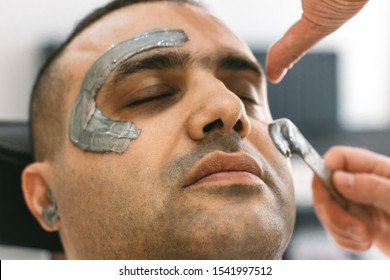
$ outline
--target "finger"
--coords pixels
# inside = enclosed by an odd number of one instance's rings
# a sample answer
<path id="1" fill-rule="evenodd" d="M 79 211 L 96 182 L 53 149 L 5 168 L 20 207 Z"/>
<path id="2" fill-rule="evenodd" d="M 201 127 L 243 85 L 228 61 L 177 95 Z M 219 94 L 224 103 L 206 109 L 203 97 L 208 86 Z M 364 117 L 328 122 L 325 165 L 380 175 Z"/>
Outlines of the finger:
<path id="1" fill-rule="evenodd" d="M 321 32 L 315 32 L 318 28 L 317 26 L 310 22 L 303 16 L 299 21 L 294 24 L 281 39 L 274 44 L 268 51 L 266 61 L 266 72 L 268 77 L 271 82 L 276 83 L 280 82 L 283 77 L 286 73 L 288 69 L 292 67 L 304 54 L 320 40 L 328 34 Z"/>
<path id="2" fill-rule="evenodd" d="M 390 241 L 389 243 L 390 237 L 390 215 L 388 215 L 382 212 L 378 212 L 377 215 L 377 225 L 378 223 L 380 229 L 377 234 L 375 240 L 375 245 L 384 253 L 388 256 L 390 257 Z"/>
<path id="3" fill-rule="evenodd" d="M 314 177 L 313 182 L 313 200 L 317 215 L 322 224 L 335 235 L 361 242 L 372 239 L 368 229 L 363 221 L 346 210 L 338 203 L 333 198 L 322 184 L 318 178 Z"/>
<path id="4" fill-rule="evenodd" d="M 332 217 L 329 216 L 330 211 L 322 207 L 316 207 L 316 213 L 320 220 L 329 233 L 338 244 L 344 248 L 355 251 L 361 251 L 366 250 L 374 244 L 384 253 L 390 257 L 390 245 L 389 241 L 390 235 L 390 216 L 385 214 L 382 212 L 378 212 L 376 215 L 377 222 L 376 222 L 378 231 L 373 236 L 369 235 L 360 239 L 359 234 L 355 235 L 352 234 L 348 231 L 341 230 L 339 226 L 332 221 Z"/>
<path id="5" fill-rule="evenodd" d="M 354 216 L 348 212 L 342 209 L 340 205 L 337 202 L 333 201 L 323 206 L 316 206 L 316 213 L 319 219 L 325 228 L 334 236 L 339 236 L 337 237 L 353 240 L 357 242 L 367 242 L 371 240 L 371 236 L 370 236 L 366 227 L 364 223 Z"/>
<path id="6" fill-rule="evenodd" d="M 325 155 L 324 158 L 326 164 L 330 169 L 335 170 L 343 170 L 353 172 L 369 173 L 373 173 L 383 177 L 390 178 L 390 158 L 364 149 L 342 146 L 332 147 Z"/>
<path id="7" fill-rule="evenodd" d="M 313 176 L 312 184 L 312 188 L 313 200 L 315 206 L 321 206 L 332 200 L 331 194 L 330 194 L 317 176 Z"/>
<path id="8" fill-rule="evenodd" d="M 328 232 L 331 237 L 335 240 L 335 242 L 345 249 L 352 251 L 362 251 L 366 250 L 371 247 L 373 241 L 370 236 L 362 236 L 358 233 L 356 235 L 350 227 L 348 230 L 344 230 L 332 223 L 324 209 L 319 211 L 316 211 L 318 216 L 323 217 L 321 222 Z"/>
<path id="9" fill-rule="evenodd" d="M 330 234 L 337 244 L 343 248 L 349 251 L 355 252 L 359 252 L 368 250 L 371 246 L 372 244 L 371 240 L 369 240 L 359 241 L 337 235 L 335 235 L 330 232 Z"/>
<path id="10" fill-rule="evenodd" d="M 317 216 L 318 216 L 321 222 L 328 232 L 333 239 L 342 247 L 349 250 L 354 251 L 362 251 L 366 250 L 371 247 L 372 243 L 372 239 L 368 236 L 354 235 L 351 231 L 346 231 L 337 226 L 332 223 L 327 215 L 327 211 L 320 207 L 320 209 L 316 209 Z"/>
<path id="11" fill-rule="evenodd" d="M 353 174 L 342 171 L 336 171 L 333 176 L 333 181 L 336 187 L 343 196 L 350 200 L 361 204 L 373 206 L 381 210 L 390 215 L 390 205 L 389 201 L 390 195 L 390 179 L 384 178 L 380 176 L 373 174 Z"/>

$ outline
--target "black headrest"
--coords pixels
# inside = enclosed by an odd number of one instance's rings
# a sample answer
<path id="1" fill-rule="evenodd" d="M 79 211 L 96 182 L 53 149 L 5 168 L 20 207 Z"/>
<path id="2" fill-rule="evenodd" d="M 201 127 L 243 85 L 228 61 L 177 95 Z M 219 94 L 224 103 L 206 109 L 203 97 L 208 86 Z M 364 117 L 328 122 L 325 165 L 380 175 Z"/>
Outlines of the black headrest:
<path id="1" fill-rule="evenodd" d="M 33 160 L 27 123 L 19 122 L 0 122 L 0 244 L 27 247 L 46 249 L 52 251 L 62 251 L 62 247 L 57 233 L 49 233 L 43 230 L 29 211 L 24 201 L 21 189 L 21 173 L 24 167 Z"/>

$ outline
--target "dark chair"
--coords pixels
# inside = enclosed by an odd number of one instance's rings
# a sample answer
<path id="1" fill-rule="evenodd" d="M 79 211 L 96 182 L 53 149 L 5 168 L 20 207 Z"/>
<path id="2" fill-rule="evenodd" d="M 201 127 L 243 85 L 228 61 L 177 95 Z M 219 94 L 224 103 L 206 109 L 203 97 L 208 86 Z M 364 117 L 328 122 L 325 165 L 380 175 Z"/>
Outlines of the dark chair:
<path id="1" fill-rule="evenodd" d="M 23 169 L 28 163 L 32 162 L 32 149 L 30 143 L 27 123 L 19 122 L 0 122 L 0 244 L 5 245 L 35 248 L 46 249 L 53 252 L 62 251 L 62 246 L 57 233 L 49 233 L 43 230 L 29 211 L 24 201 L 21 189 L 21 173 Z"/>

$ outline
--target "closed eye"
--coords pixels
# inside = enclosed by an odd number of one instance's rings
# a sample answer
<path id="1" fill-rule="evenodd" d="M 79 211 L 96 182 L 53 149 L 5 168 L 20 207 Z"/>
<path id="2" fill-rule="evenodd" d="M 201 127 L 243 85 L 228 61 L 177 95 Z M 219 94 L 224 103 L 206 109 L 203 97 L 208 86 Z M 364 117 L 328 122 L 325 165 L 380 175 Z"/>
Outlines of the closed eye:
<path id="1" fill-rule="evenodd" d="M 166 93 L 153 96 L 134 101 L 130 104 L 127 106 L 132 107 L 134 107 L 139 106 L 146 103 L 158 101 L 169 97 L 171 97 L 175 94 L 172 92 L 168 92 L 170 93 Z"/>
<path id="2" fill-rule="evenodd" d="M 247 102 L 255 105 L 259 105 L 259 103 L 257 101 L 250 97 L 246 96 L 238 96 L 243 102 Z"/>
<path id="3" fill-rule="evenodd" d="M 168 99 L 173 96 L 177 95 L 178 91 L 176 88 L 165 84 L 155 84 L 153 85 L 144 87 L 134 92 L 129 94 L 129 99 L 128 99 L 126 107 L 135 107 L 149 103 L 155 103 L 153 102 L 163 101 L 164 99 Z"/>

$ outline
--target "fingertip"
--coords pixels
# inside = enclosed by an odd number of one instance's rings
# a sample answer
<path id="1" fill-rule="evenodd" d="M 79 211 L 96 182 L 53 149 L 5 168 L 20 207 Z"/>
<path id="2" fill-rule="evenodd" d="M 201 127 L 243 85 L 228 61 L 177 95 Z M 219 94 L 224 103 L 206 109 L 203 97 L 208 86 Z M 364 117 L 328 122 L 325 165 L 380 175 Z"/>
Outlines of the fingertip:
<path id="1" fill-rule="evenodd" d="M 266 72 L 268 80 L 272 83 L 275 84 L 279 83 L 283 79 L 286 74 L 288 70 L 287 68 L 281 67 L 279 63 L 274 59 L 272 58 L 275 56 L 274 53 L 275 52 L 273 47 L 272 46 L 268 52 L 266 60 Z"/>
<path id="2" fill-rule="evenodd" d="M 345 157 L 346 153 L 350 150 L 350 147 L 344 146 L 334 146 L 327 150 L 323 157 L 324 160 L 327 167 L 333 170 L 340 169 L 344 169 L 345 162 L 346 158 Z"/>
<path id="3" fill-rule="evenodd" d="M 273 44 L 269 49 L 267 53 L 266 60 L 265 65 L 266 63 L 266 73 L 269 81 L 274 84 L 281 82 L 284 77 L 287 73 L 290 65 L 288 56 L 286 58 L 286 53 L 283 49 L 282 44 L 283 46 L 283 39 Z"/>
<path id="4" fill-rule="evenodd" d="M 268 79 L 271 83 L 276 84 L 282 81 L 286 74 L 287 74 L 288 70 L 287 68 L 281 68 L 277 69 L 272 69 L 267 71 L 267 73 Z"/>

